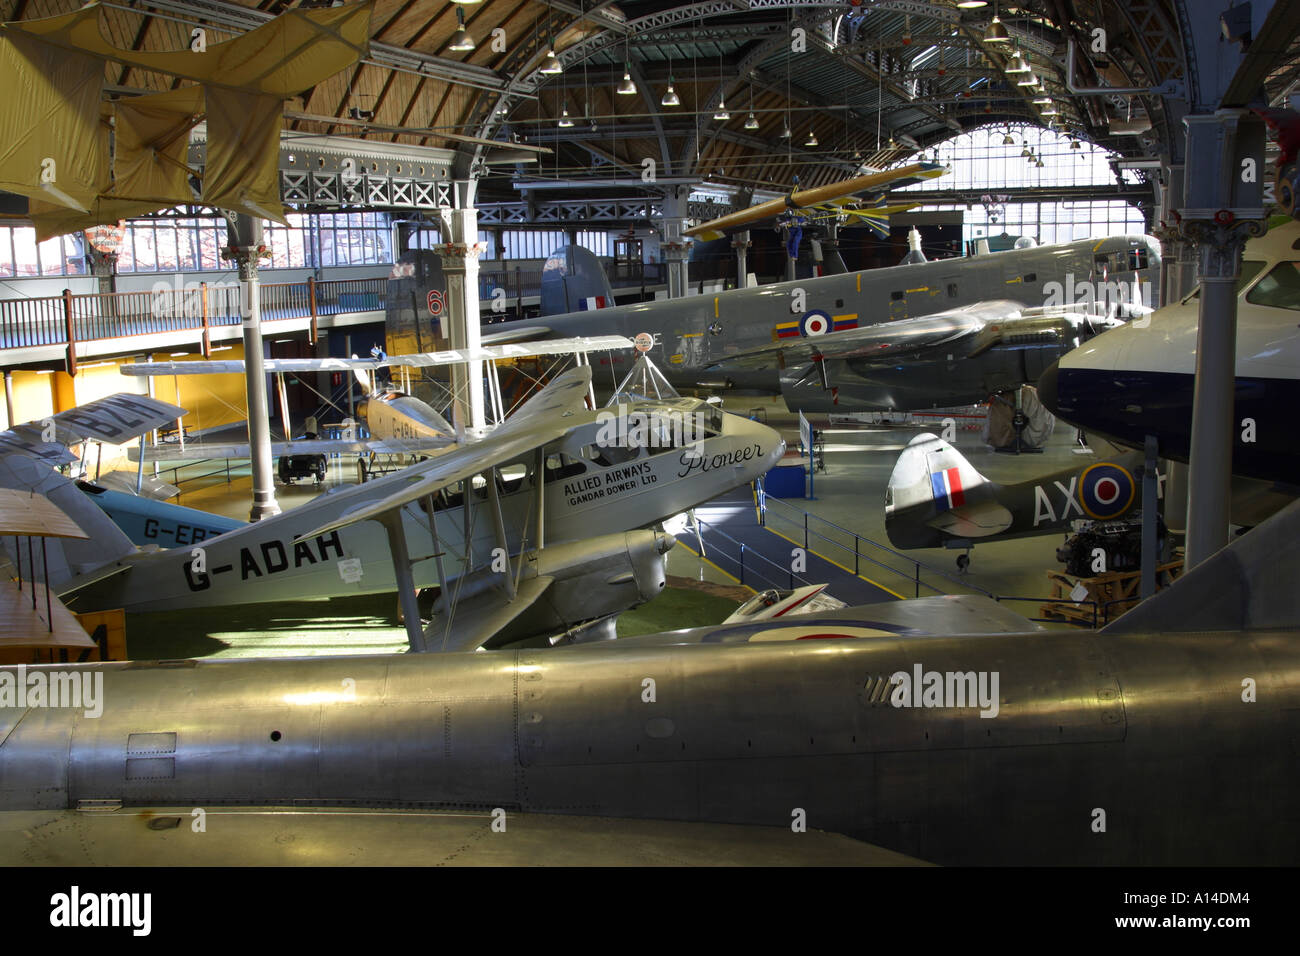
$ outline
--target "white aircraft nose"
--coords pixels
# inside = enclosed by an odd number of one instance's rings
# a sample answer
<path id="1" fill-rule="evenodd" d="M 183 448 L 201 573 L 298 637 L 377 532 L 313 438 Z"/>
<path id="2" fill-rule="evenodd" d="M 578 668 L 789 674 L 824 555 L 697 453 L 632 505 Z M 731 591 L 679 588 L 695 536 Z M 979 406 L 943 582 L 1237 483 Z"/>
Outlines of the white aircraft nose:
<path id="1" fill-rule="evenodd" d="M 756 464 L 755 473 L 759 475 L 764 474 L 781 461 L 785 454 L 786 448 L 786 443 L 777 432 L 765 426 L 759 426 L 766 435 L 755 437 L 762 448 L 768 449 L 760 458 Z"/>

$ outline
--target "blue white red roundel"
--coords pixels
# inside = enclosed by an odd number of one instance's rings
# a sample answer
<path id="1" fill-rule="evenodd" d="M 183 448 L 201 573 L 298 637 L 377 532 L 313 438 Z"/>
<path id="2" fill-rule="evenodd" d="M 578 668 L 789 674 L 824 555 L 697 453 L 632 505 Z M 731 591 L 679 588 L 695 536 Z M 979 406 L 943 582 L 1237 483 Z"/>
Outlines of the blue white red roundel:
<path id="1" fill-rule="evenodd" d="M 821 335 L 831 331 L 833 324 L 831 316 L 826 312 L 819 310 L 813 310 L 805 314 L 800 321 L 800 332 L 804 337 Z"/>
<path id="2" fill-rule="evenodd" d="M 1107 520 L 1119 517 L 1127 511 L 1133 502 L 1136 494 L 1136 486 L 1132 475 L 1123 467 L 1113 463 L 1099 463 L 1086 469 L 1080 479 L 1078 495 L 1081 506 L 1087 515 L 1100 520 Z"/>

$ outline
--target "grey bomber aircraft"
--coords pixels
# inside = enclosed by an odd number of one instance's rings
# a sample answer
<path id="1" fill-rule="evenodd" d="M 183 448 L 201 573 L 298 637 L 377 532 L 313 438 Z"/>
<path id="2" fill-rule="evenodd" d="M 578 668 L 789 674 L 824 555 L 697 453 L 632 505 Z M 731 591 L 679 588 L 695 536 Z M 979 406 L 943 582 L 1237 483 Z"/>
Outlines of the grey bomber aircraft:
<path id="1" fill-rule="evenodd" d="M 675 386 L 750 390 L 782 395 L 792 411 L 906 410 L 982 401 L 990 394 L 1032 383 L 1054 361 L 1097 332 L 1118 323 L 1107 315 L 1089 314 L 1108 302 L 1140 313 L 1159 272 L 1160 247 L 1153 237 L 1130 235 L 895 266 L 667 300 L 575 312 L 484 328 L 484 343 L 595 334 L 650 335 L 655 340 L 650 355 Z"/>
<path id="2" fill-rule="evenodd" d="M 1300 555 L 1299 503 L 1245 535 L 1100 632 L 1044 632 L 989 601 L 977 615 L 971 599 L 933 600 L 913 614 L 881 614 L 872 606 L 582 646 L 472 654 L 0 667 L 0 855 L 29 864 L 545 863 L 766 862 L 1081 865 L 1288 865 L 1300 840 L 1300 791 L 1294 785 L 1295 715 L 1300 708 L 1300 594 L 1293 577 Z M 194 807 L 207 808 L 207 833 L 191 832 Z"/>
<path id="3" fill-rule="evenodd" d="M 568 627 L 597 623 L 614 612 L 594 590 L 602 585 L 638 604 L 663 586 L 662 555 L 669 544 L 655 532 L 628 533 L 693 507 L 766 472 L 785 452 L 777 432 L 693 398 L 647 401 L 594 411 L 586 407 L 592 368 L 586 365 L 566 371 L 486 436 L 366 484 L 332 489 L 302 506 L 185 547 L 143 552 L 84 495 L 66 478 L 25 453 L 0 457 L 0 485 L 51 497 L 91 535 L 91 540 L 51 544 L 51 585 L 76 610 L 119 607 L 134 611 L 223 606 L 397 591 L 413 648 L 474 646 L 492 638 L 504 618 L 515 636 L 528 630 L 519 618 L 528 612 L 547 625 L 557 616 Z M 457 612 L 488 622 L 477 635 L 463 630 L 454 642 L 442 642 L 449 614 L 434 622 L 437 644 L 425 645 L 415 589 L 437 586 L 444 603 L 455 604 L 471 574 L 485 567 L 496 571 L 495 588 L 469 587 Z M 555 553 L 543 560 L 541 546 L 582 541 L 595 532 L 604 536 L 565 552 L 573 563 L 560 571 Z"/>
<path id="4" fill-rule="evenodd" d="M 986 479 L 952 444 L 925 432 L 912 439 L 895 464 L 885 492 L 885 529 L 891 543 L 901 549 L 945 547 L 969 549 L 980 542 L 1066 532 L 1076 520 L 1117 520 L 1140 508 L 1141 453 L 1131 452 L 1007 486 Z M 963 569 L 968 565 L 964 555 L 957 560 Z"/>

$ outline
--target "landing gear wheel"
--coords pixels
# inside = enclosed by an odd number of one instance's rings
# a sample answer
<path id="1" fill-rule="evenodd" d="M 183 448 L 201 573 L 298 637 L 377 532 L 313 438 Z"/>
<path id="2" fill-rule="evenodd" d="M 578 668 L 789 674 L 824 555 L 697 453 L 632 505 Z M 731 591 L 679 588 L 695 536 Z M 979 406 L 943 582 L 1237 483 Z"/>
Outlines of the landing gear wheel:
<path id="1" fill-rule="evenodd" d="M 957 556 L 956 563 L 959 572 L 966 573 L 970 564 L 970 558 L 969 554 L 962 554 Z"/>

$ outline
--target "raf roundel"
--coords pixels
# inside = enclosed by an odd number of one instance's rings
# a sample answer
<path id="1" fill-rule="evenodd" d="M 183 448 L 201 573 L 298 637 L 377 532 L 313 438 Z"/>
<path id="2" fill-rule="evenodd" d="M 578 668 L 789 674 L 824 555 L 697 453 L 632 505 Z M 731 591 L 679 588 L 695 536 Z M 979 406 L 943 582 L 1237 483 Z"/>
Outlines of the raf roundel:
<path id="1" fill-rule="evenodd" d="M 800 321 L 800 332 L 804 337 L 823 335 L 832 329 L 832 320 L 829 314 L 820 310 L 813 310 L 805 314 Z"/>
<path id="2" fill-rule="evenodd" d="M 1101 520 L 1113 519 L 1122 516 L 1129 508 L 1135 499 L 1136 487 L 1133 477 L 1124 467 L 1111 463 L 1099 463 L 1085 470 L 1080 479 L 1078 493 L 1081 506 L 1090 517 Z"/>

